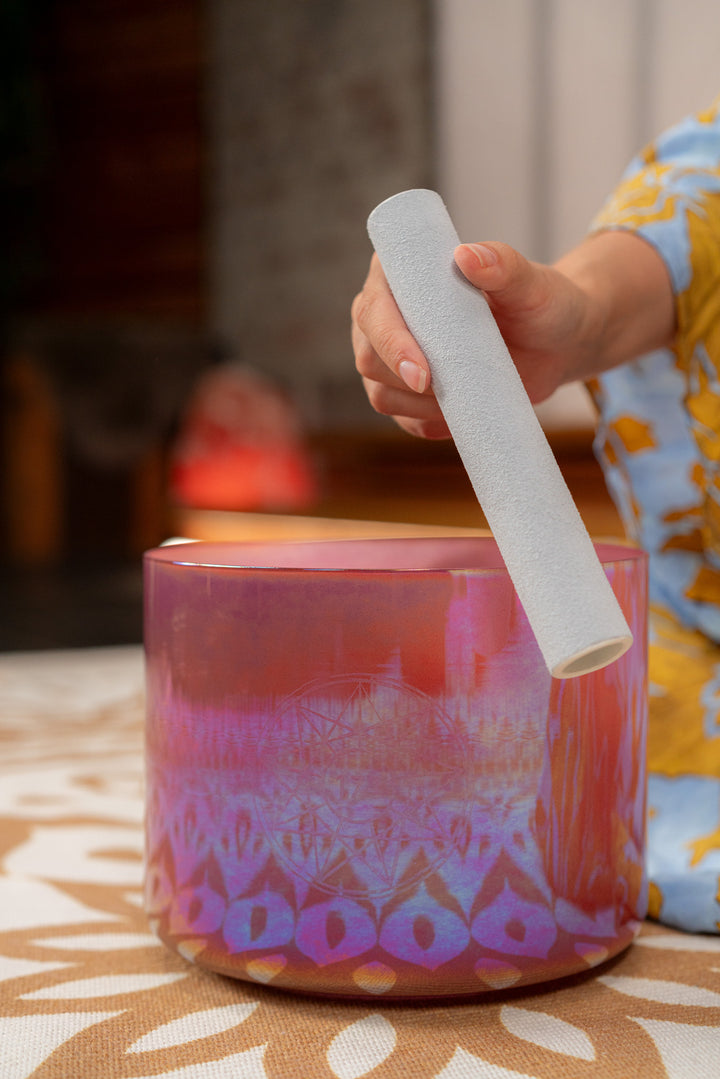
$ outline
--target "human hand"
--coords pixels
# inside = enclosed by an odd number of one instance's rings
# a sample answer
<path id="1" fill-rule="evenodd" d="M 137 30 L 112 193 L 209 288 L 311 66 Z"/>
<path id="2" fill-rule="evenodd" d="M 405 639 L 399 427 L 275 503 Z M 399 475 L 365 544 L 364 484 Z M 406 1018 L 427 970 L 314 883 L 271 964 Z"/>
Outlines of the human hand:
<path id="1" fill-rule="evenodd" d="M 531 400 L 535 404 L 545 399 L 562 383 L 590 376 L 654 348 L 668 344 L 674 331 L 674 305 L 667 271 L 659 255 L 642 239 L 627 232 L 605 232 L 590 237 L 553 266 L 531 262 L 510 246 L 496 242 L 460 245 L 455 252 L 456 263 L 470 284 L 483 291 Z M 352 338 L 357 368 L 372 406 L 378 413 L 390 415 L 408 432 L 426 438 L 451 437 L 432 389 L 428 362 L 406 326 L 388 286 L 377 256 L 373 256 L 365 285 L 352 304 Z"/>
<path id="2" fill-rule="evenodd" d="M 541 401 L 568 377 L 573 342 L 576 350 L 585 331 L 590 303 L 583 291 L 556 269 L 531 262 L 504 243 L 460 245 L 454 255 L 463 276 L 484 293 L 533 403 Z M 403 321 L 377 258 L 373 257 L 364 287 L 353 303 L 352 337 L 357 367 L 371 405 L 379 413 L 393 416 L 398 424 L 410 433 L 427 438 L 445 438 L 450 434 L 432 389 L 428 362 Z"/>

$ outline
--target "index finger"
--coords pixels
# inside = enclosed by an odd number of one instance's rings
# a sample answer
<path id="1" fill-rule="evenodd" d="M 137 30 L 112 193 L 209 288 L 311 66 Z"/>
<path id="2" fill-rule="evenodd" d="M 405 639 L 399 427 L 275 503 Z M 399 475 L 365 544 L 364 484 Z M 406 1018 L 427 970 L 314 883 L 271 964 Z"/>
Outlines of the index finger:
<path id="1" fill-rule="evenodd" d="M 354 300 L 352 307 L 352 318 L 377 354 L 387 367 L 411 389 L 422 394 L 430 384 L 430 372 L 425 356 L 407 327 L 390 289 L 377 256 L 373 255 L 363 289 Z"/>

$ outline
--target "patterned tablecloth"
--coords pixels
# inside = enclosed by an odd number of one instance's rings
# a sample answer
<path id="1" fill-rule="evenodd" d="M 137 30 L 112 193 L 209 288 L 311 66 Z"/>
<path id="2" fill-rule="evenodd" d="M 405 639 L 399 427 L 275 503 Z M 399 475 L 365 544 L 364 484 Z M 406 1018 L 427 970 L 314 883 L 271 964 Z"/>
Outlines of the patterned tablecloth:
<path id="1" fill-rule="evenodd" d="M 205 972 L 167 950 L 150 933 L 142 908 L 143 668 L 139 647 L 0 656 L 0 1076 L 4 1079 L 80 1079 L 165 1076 L 211 1079 L 465 1079 L 587 1079 L 591 1077 L 715 1079 L 720 1076 L 720 938 L 683 935 L 648 922 L 636 944 L 620 957 L 570 979 L 534 988 L 483 995 L 467 1002 L 428 1004 L 355 1003 L 289 995 L 265 985 L 238 982 Z"/>

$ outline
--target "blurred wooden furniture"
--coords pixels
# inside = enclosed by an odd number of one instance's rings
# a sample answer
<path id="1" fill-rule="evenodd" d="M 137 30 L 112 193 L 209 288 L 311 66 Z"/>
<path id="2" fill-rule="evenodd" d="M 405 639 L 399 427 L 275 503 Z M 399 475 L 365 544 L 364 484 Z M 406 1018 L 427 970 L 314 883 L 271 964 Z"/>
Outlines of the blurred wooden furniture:
<path id="1" fill-rule="evenodd" d="M 430 527 L 433 532 L 487 529 L 487 524 L 453 444 L 446 442 L 425 442 L 391 430 L 385 431 L 316 434 L 310 444 L 320 474 L 321 494 L 319 501 L 306 516 L 197 510 L 175 506 L 172 511 L 174 534 L 205 540 L 252 538 L 310 537 L 321 526 L 324 535 L 367 535 L 372 522 L 393 523 L 397 534 L 411 535 Z M 556 436 L 553 447 L 560 467 L 590 534 L 594 536 L 624 537 L 624 528 L 606 489 L 602 473 L 593 456 L 590 433 L 584 430 Z"/>

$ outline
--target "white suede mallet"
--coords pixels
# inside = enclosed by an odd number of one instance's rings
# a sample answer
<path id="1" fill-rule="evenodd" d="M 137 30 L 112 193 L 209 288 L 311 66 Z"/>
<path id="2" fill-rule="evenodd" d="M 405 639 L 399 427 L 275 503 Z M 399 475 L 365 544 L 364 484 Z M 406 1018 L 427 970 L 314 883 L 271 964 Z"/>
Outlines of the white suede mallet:
<path id="1" fill-rule="evenodd" d="M 460 241 L 444 204 L 437 192 L 422 189 L 403 192 L 381 203 L 368 218 L 368 232 L 404 320 L 428 359 L 434 392 L 550 672 L 555 678 L 569 678 L 600 669 L 620 657 L 633 644 L 631 633 L 484 296 L 465 279 L 454 261 L 454 251 Z"/>

